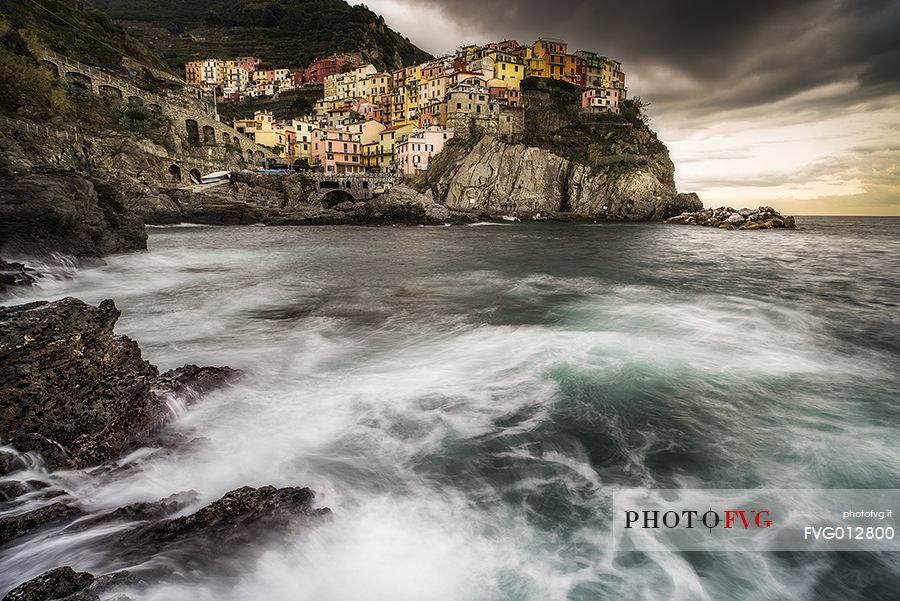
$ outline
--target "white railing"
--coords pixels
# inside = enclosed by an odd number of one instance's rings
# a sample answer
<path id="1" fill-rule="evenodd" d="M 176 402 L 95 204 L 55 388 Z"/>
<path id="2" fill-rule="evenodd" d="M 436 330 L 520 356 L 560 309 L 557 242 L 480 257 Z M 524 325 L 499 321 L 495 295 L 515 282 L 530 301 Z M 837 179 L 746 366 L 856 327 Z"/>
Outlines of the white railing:
<path id="1" fill-rule="evenodd" d="M 54 137 L 67 140 L 68 141 L 83 142 L 85 138 L 80 131 L 61 128 L 55 128 L 37 124 L 26 120 L 9 118 L 4 116 L 0 116 L 0 124 L 4 124 L 24 131 L 28 133 L 34 133 L 48 137 Z"/>

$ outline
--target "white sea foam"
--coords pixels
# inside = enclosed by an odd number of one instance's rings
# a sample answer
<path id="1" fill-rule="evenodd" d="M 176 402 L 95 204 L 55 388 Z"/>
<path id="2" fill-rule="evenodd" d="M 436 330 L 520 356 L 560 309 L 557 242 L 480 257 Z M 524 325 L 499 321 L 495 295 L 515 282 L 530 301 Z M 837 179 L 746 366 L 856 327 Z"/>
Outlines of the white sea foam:
<path id="1" fill-rule="evenodd" d="M 178 452 L 139 449 L 123 460 L 130 469 L 100 476 L 77 472 L 38 475 L 71 492 L 85 511 L 98 512 L 191 489 L 200 494 L 191 510 L 243 485 L 309 486 L 317 491 L 317 505 L 331 507 L 334 518 L 313 528 L 301 528 L 246 562 L 233 580 L 193 575 L 180 582 L 155 583 L 141 598 L 155 600 L 552 599 L 810 599 L 828 564 L 815 559 L 792 567 L 764 555 L 714 558 L 702 571 L 687 557 L 665 553 L 625 560 L 613 556 L 605 512 L 616 487 L 639 484 L 701 485 L 733 476 L 777 486 L 787 480 L 813 487 L 867 472 L 872 479 L 896 477 L 896 427 L 872 418 L 873 400 L 848 399 L 843 390 L 892 377 L 882 354 L 838 346 L 826 315 L 772 296 L 604 279 L 591 264 L 563 274 L 567 257 L 555 239 L 533 238 L 525 249 L 513 249 L 524 234 L 513 228 L 474 255 L 465 228 L 380 230 L 327 228 L 218 230 L 166 229 L 152 234 L 150 254 L 109 258 L 105 265 L 80 270 L 76 278 L 43 284 L 30 294 L 34 299 L 73 294 L 94 302 L 112 296 L 123 310 L 120 329 L 137 338 L 149 359 L 165 368 L 188 362 L 231 365 L 249 372 L 238 385 L 209 395 L 171 426 L 177 432 L 206 439 Z M 105 559 L 91 545 L 91 530 L 82 537 L 53 536 L 13 548 L 0 563 L 3 586 L 62 563 L 102 571 Z M 603 236 L 617 228 L 595 228 L 590 235 Z M 841 447 L 840 458 L 824 451 Z"/>

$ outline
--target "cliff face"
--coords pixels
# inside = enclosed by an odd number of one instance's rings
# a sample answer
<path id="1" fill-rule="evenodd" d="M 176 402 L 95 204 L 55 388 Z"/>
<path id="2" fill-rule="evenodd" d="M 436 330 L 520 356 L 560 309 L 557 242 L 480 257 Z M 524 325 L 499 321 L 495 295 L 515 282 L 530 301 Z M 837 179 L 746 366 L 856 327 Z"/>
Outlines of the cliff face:
<path id="1" fill-rule="evenodd" d="M 18 256 L 39 255 L 52 252 L 88 257 L 145 249 L 147 236 L 143 224 L 143 215 L 148 212 L 177 216 L 181 214 L 177 201 L 159 192 L 170 185 L 167 170 L 174 160 L 171 151 L 130 126 L 111 119 L 93 120 L 81 112 L 77 139 L 66 139 L 53 134 L 51 128 L 30 127 L 25 129 L 9 128 L 0 123 L 0 253 L 11 253 Z M 187 147 L 180 149 L 182 165 L 189 161 L 205 173 L 222 168 L 241 169 L 245 164 L 239 152 L 224 148 Z M 115 116 L 117 110 L 98 97 L 81 99 Z"/>
<path id="2" fill-rule="evenodd" d="M 493 214 L 517 214 L 521 215 L 565 213 L 614 220 L 659 220 L 678 214 L 690 206 L 678 199 L 673 177 L 674 168 L 666 152 L 642 156 L 624 155 L 607 157 L 604 164 L 585 165 L 554 154 L 548 149 L 508 142 L 492 136 L 485 136 L 470 149 L 461 144 L 452 144 L 440 155 L 419 185 L 431 189 L 437 201 L 454 210 Z"/>
<path id="3" fill-rule="evenodd" d="M 647 125 L 639 100 L 626 102 L 621 115 L 584 115 L 579 112 L 580 88 L 561 82 L 542 80 L 526 80 L 523 85 L 524 129 L 521 133 L 504 137 L 489 135 L 477 139 L 477 135 L 453 140 L 415 182 L 419 189 L 431 191 L 436 200 L 451 209 L 490 215 L 506 214 L 563 216 L 634 221 L 659 220 L 702 207 L 695 195 L 678 195 L 674 180 L 674 166 L 664 145 Z"/>

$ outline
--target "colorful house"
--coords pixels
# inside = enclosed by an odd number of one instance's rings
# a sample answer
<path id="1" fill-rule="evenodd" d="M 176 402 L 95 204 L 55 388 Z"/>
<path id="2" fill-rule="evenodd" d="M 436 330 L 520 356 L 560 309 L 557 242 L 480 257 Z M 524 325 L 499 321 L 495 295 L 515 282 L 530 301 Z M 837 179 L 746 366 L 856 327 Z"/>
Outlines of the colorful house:
<path id="1" fill-rule="evenodd" d="M 304 84 L 324 82 L 325 78 L 342 72 L 347 67 L 354 68 L 360 66 L 362 61 L 358 54 L 351 54 L 343 53 L 317 59 L 309 64 L 307 68 L 303 71 L 300 79 Z"/>
<path id="2" fill-rule="evenodd" d="M 427 170 L 431 158 L 442 151 L 446 142 L 453 137 L 453 132 L 442 128 L 433 127 L 424 129 L 417 129 L 413 131 L 404 139 L 395 144 L 395 160 L 397 172 L 404 175 L 412 175 L 420 171 Z"/>
<path id="3" fill-rule="evenodd" d="M 533 57 L 543 60 L 544 64 L 542 77 L 552 79 L 563 80 L 564 78 L 566 63 L 567 43 L 561 40 L 549 38 L 540 38 L 533 44 Z"/>
<path id="4" fill-rule="evenodd" d="M 581 105 L 582 111 L 590 113 L 619 113 L 620 90 L 616 88 L 590 88 L 583 92 Z"/>
<path id="5" fill-rule="evenodd" d="M 519 89 L 520 83 L 526 76 L 525 61 L 517 56 L 509 52 L 501 50 L 493 50 L 485 55 L 493 59 L 492 78 L 507 82 L 509 88 L 514 89 Z"/>
<path id="6" fill-rule="evenodd" d="M 406 124 L 387 127 L 379 133 L 379 139 L 376 146 L 370 146 L 366 149 L 369 152 L 368 161 L 370 171 L 384 172 L 396 172 L 395 155 L 395 145 L 405 139 L 414 129 L 414 124 Z"/>
<path id="7" fill-rule="evenodd" d="M 359 134 L 352 133 L 345 129 L 327 128 L 313 130 L 313 141 L 312 158 L 314 167 L 328 173 L 355 173 L 364 172 L 361 160 L 361 146 Z"/>

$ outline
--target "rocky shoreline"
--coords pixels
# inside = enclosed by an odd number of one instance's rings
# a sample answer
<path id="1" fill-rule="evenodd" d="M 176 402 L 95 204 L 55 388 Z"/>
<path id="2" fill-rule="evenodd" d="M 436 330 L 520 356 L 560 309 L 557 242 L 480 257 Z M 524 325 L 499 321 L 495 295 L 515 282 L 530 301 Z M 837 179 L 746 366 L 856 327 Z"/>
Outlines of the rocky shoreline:
<path id="1" fill-rule="evenodd" d="M 665 220 L 666 224 L 705 226 L 728 230 L 794 229 L 796 228 L 795 217 L 782 215 L 771 207 L 761 206 L 756 209 L 723 207 L 687 212 Z"/>
<path id="2" fill-rule="evenodd" d="M 144 445 L 165 446 L 173 443 L 163 429 L 175 414 L 172 407 L 192 404 L 213 390 L 231 385 L 243 374 L 231 368 L 188 365 L 163 373 L 143 358 L 137 342 L 113 331 L 120 313 L 111 299 L 95 307 L 72 297 L 0 308 L 0 516 L 0 550 L 22 544 L 34 537 L 65 536 L 101 524 L 115 524 L 98 543 L 117 565 L 142 566 L 137 571 L 117 571 L 97 577 L 62 565 L 9 590 L 2 601 L 94 601 L 114 590 L 141 588 L 144 578 L 172 576 L 173 558 L 181 568 L 205 569 L 253 546 L 284 534 L 288 525 L 311 524 L 328 515 L 329 509 L 313 507 L 315 495 L 309 488 L 242 487 L 191 513 L 184 512 L 196 503 L 198 495 L 191 490 L 157 501 L 128 505 L 103 514 L 90 514 L 65 490 L 33 475 L 58 470 L 86 470 L 86 477 L 94 477 L 116 468 L 116 461 L 128 451 Z M 158 556 L 166 561 L 151 562 Z"/>

